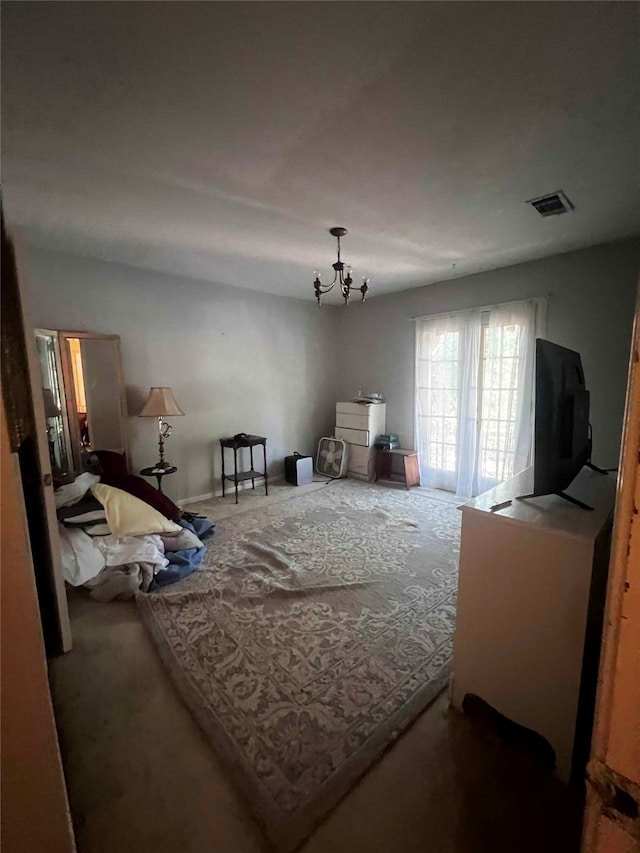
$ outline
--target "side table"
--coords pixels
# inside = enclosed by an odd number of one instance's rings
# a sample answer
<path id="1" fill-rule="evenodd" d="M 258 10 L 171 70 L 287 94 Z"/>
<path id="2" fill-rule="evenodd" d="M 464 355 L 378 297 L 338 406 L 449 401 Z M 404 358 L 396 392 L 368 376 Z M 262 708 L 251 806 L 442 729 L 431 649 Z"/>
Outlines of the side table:
<path id="1" fill-rule="evenodd" d="M 391 483 L 403 482 L 408 491 L 411 486 L 420 485 L 420 478 L 417 452 L 413 450 L 401 449 L 397 448 L 395 449 L 380 449 L 377 456 L 376 463 L 376 482 L 384 481 Z M 403 462 L 403 474 L 404 480 L 393 479 L 392 474 L 393 456 L 398 456 L 402 458 Z"/>
<path id="2" fill-rule="evenodd" d="M 139 470 L 140 475 L 147 477 L 155 476 L 158 484 L 157 487 L 160 493 L 163 493 L 161 482 L 163 477 L 174 473 L 177 471 L 177 467 L 171 466 L 164 468 L 153 466 Z"/>
<path id="3" fill-rule="evenodd" d="M 225 497 L 225 481 L 232 481 L 235 486 L 235 503 L 238 504 L 238 483 L 251 480 L 253 489 L 255 489 L 255 479 L 264 478 L 265 494 L 268 495 L 268 482 L 266 452 L 266 437 L 244 434 L 239 434 L 233 437 L 220 439 L 222 466 L 222 496 Z M 238 449 L 247 447 L 250 449 L 250 470 L 242 472 L 238 472 Z M 263 473 L 254 469 L 253 447 L 260 445 L 263 447 Z M 225 473 L 225 448 L 233 449 L 234 459 L 234 471 L 233 475 Z"/>

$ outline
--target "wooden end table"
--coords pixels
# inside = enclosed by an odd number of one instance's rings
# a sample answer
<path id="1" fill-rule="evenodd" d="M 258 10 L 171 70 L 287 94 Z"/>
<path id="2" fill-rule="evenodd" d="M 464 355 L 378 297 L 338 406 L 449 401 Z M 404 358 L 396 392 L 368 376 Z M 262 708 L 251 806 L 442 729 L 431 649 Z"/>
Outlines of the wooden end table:
<path id="1" fill-rule="evenodd" d="M 398 449 L 380 449 L 377 455 L 376 462 L 376 482 L 399 483 L 403 482 L 407 490 L 412 486 L 420 485 L 420 477 L 417 451 L 397 448 Z M 403 458 L 403 480 L 392 478 L 392 465 L 394 456 Z"/>

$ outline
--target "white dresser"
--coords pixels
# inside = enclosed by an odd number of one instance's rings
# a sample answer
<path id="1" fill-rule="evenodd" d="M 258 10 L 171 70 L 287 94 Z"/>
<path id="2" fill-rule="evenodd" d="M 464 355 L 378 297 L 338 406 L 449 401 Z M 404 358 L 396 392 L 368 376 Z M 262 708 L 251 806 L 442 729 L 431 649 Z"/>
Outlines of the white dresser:
<path id="1" fill-rule="evenodd" d="M 375 464 L 375 442 L 380 434 L 384 433 L 386 428 L 386 403 L 369 403 L 337 402 L 336 407 L 336 414 L 335 437 L 348 441 L 349 449 L 348 476 L 356 478 L 369 480 L 373 479 Z"/>
<path id="2" fill-rule="evenodd" d="M 583 468 L 566 491 L 594 508 L 587 512 L 553 494 L 519 502 L 515 496 L 532 492 L 533 469 L 529 469 L 463 505 L 456 627 L 453 646 L 454 672 L 451 691 L 452 704 L 459 710 L 467 693 L 478 696 L 511 720 L 542 735 L 555 750 L 559 777 L 567 781 L 572 773 L 582 779 L 590 747 L 606 586 L 612 514 L 615 500 L 616 478 Z M 513 503 L 493 513 L 490 508 L 509 499 Z"/>

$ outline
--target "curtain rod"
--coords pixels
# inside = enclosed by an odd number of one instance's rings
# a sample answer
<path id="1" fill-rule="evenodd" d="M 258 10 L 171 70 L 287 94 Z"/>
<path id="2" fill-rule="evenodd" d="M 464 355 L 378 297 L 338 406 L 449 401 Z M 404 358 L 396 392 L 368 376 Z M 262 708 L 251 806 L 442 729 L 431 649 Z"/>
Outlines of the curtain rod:
<path id="1" fill-rule="evenodd" d="M 535 302 L 539 304 L 547 301 L 553 297 L 553 293 L 549 293 L 544 296 L 525 299 L 521 299 L 481 306 L 444 312 L 436 314 L 429 314 L 414 316 L 409 318 L 409 322 L 414 322 L 424 319 L 436 319 L 474 312 L 481 312 L 486 311 L 500 307 L 506 307 L 511 305 L 520 304 L 527 302 Z"/>

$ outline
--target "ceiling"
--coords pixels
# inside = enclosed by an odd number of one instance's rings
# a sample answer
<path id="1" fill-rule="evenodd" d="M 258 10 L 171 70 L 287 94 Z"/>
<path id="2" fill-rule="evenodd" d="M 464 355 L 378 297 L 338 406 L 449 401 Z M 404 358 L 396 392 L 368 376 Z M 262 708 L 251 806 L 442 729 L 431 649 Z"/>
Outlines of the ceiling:
<path id="1" fill-rule="evenodd" d="M 39 245 L 225 284 L 312 300 L 315 267 L 328 279 L 336 248 L 327 228 L 341 224 L 350 230 L 342 242 L 343 259 L 371 279 L 371 296 L 614 240 L 639 231 L 638 3 L 200 2 L 146 3 L 5 2 L 2 6 L 3 190 L 6 218 Z M 543 219 L 524 201 L 563 188 L 576 207 L 571 214 Z"/>

